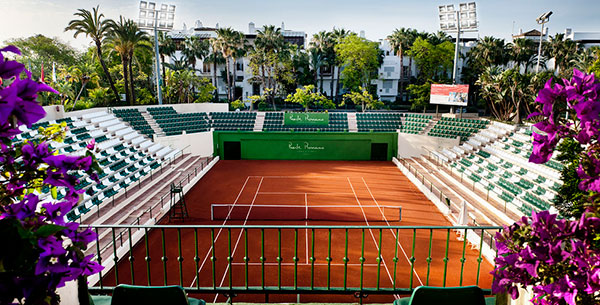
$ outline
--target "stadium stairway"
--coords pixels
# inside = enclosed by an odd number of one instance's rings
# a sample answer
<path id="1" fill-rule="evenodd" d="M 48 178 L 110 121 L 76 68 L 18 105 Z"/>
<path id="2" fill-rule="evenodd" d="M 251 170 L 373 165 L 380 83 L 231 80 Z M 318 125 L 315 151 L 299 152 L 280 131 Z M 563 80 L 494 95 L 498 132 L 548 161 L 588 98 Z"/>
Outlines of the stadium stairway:
<path id="1" fill-rule="evenodd" d="M 431 120 L 430 120 L 428 124 L 419 134 L 423 135 L 427 135 L 430 130 L 436 125 L 439 120 L 439 119 L 435 117 Z"/>
<path id="2" fill-rule="evenodd" d="M 258 112 L 256 117 L 255 124 L 253 130 L 255 132 L 260 132 L 263 130 L 265 119 L 266 114 L 263 112 Z"/>
<path id="3" fill-rule="evenodd" d="M 348 131 L 351 132 L 358 132 L 358 128 L 357 117 L 355 112 L 350 112 L 347 114 L 348 124 Z"/>
<path id="4" fill-rule="evenodd" d="M 201 172 L 201 168 L 206 167 L 210 161 L 209 159 L 197 156 L 192 156 L 188 154 L 181 157 L 175 162 L 164 168 L 162 174 L 158 174 L 150 181 L 146 181 L 139 186 L 135 186 L 125 195 L 116 198 L 114 204 L 108 204 L 94 213 L 93 217 L 89 217 L 81 223 L 91 225 L 105 224 L 116 225 L 135 225 L 154 224 L 160 221 L 163 216 L 167 215 L 168 210 L 161 207 L 169 205 L 170 195 L 169 197 L 171 183 L 177 183 L 182 182 L 182 186 L 186 186 L 195 176 Z M 113 249 L 105 249 L 107 245 L 112 244 L 112 235 L 110 230 L 99 231 L 99 244 L 100 248 L 109 251 Z M 127 244 L 128 235 L 117 236 L 123 244 Z M 87 249 L 97 249 L 95 243 Z M 117 234 L 123 234 L 123 232 L 114 232 Z"/>
<path id="5" fill-rule="evenodd" d="M 146 120 L 157 136 L 165 136 L 165 132 L 162 129 L 150 114 L 146 111 L 141 111 L 142 117 Z"/>
<path id="6" fill-rule="evenodd" d="M 468 183 L 469 180 L 464 177 L 461 183 L 461 177 L 451 173 L 443 167 L 436 165 L 434 160 L 431 160 L 427 157 L 423 156 L 419 158 L 404 159 L 422 174 L 439 189 L 454 202 L 461 203 L 464 199 L 473 209 L 474 214 L 480 217 L 473 217 L 478 225 L 497 225 L 510 224 L 519 219 L 521 215 L 516 212 L 513 208 L 509 206 L 505 207 L 504 203 L 498 202 L 487 196 L 487 194 L 476 188 L 474 189 Z"/>

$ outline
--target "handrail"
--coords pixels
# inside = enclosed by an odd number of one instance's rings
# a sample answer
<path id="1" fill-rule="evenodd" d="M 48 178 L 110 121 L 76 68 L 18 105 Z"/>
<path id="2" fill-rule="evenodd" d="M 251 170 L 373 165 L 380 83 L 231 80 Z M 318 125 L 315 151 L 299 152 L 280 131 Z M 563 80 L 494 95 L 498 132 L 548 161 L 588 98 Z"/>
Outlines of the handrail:
<path id="1" fill-rule="evenodd" d="M 487 230 L 491 230 L 502 229 L 502 226 L 429 226 L 425 225 L 419 226 L 405 226 L 383 225 L 358 225 L 354 226 L 334 225 L 108 225 L 99 224 L 90 226 L 93 228 L 120 228 L 143 229 L 172 229 L 183 228 L 192 229 L 196 228 L 209 229 L 219 229 L 223 228 L 236 229 L 284 229 L 282 228 L 291 229 L 344 229 L 348 228 L 359 229 L 387 229 L 391 228 L 408 229 L 443 229 L 462 230 L 466 229 Z"/>

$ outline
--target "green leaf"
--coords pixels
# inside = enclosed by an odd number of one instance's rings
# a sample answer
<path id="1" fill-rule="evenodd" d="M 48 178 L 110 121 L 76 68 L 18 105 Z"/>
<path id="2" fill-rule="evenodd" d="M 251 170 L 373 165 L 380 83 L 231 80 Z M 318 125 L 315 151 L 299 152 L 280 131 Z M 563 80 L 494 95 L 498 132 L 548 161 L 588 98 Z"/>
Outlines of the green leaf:
<path id="1" fill-rule="evenodd" d="M 41 226 L 35 233 L 36 236 L 44 238 L 54 234 L 65 229 L 66 229 L 66 227 L 52 224 L 48 224 L 48 225 Z"/>

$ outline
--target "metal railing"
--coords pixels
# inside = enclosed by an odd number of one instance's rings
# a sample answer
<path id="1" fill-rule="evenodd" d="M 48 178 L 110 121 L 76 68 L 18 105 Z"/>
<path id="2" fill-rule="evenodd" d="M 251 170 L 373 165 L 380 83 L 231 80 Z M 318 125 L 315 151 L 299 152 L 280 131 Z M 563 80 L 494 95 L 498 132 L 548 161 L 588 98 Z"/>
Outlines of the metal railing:
<path id="1" fill-rule="evenodd" d="M 129 225 L 140 225 L 142 224 L 140 220 L 146 216 L 150 219 L 160 215 L 160 211 L 168 204 L 170 209 L 170 193 L 165 193 L 167 194 L 162 195 L 158 201 L 149 207 L 143 210 Z M 213 156 L 209 156 L 207 159 L 202 161 L 199 166 L 194 166 L 194 173 L 189 173 L 184 177 L 174 183 L 179 185 L 186 186 L 190 183 L 191 179 L 195 178 L 201 172 L 212 162 L 214 158 Z M 117 240 L 120 241 L 120 246 L 123 246 L 127 241 L 128 243 L 128 238 L 123 239 L 126 234 L 126 230 L 124 229 L 117 231 L 116 233 Z M 102 253 L 112 246 L 110 243 L 105 245 L 100 248 L 99 252 Z M 98 236 L 102 236 L 107 233 L 102 232 L 104 233 Z M 158 207 L 159 212 L 156 211 Z M 160 219 L 155 220 L 158 222 Z M 115 234 L 114 230 L 112 234 Z"/>
<path id="2" fill-rule="evenodd" d="M 237 294 L 264 294 L 267 301 L 270 294 L 322 294 L 353 295 L 361 300 L 368 295 L 390 295 L 409 294 L 419 285 L 451 286 L 480 285 L 486 293 L 490 294 L 491 265 L 484 263 L 483 252 L 488 250 L 484 244 L 493 242 L 493 237 L 502 227 L 492 226 L 469 227 L 465 226 L 336 226 L 290 225 L 270 226 L 248 225 L 170 225 L 138 226 L 97 225 L 91 227 L 96 231 L 109 230 L 112 236 L 111 253 L 104 255 L 98 246 L 96 260 L 101 264 L 109 261 L 112 268 L 101 273 L 97 285 L 88 288 L 94 293 L 107 292 L 119 284 L 152 285 L 181 285 L 188 293 L 223 294 L 231 300 Z M 489 241 L 480 238 L 478 244 L 471 243 L 467 237 L 473 235 L 490 236 Z M 117 230 L 126 232 L 128 243 L 119 245 Z M 451 232 L 462 232 L 457 239 Z M 137 237 L 139 244 L 132 242 Z"/>

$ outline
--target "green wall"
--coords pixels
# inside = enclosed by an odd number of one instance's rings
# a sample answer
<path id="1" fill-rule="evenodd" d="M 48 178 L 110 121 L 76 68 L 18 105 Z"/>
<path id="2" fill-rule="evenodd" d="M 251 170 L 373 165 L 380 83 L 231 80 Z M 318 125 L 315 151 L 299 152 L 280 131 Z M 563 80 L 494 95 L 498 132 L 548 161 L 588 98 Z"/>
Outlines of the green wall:
<path id="1" fill-rule="evenodd" d="M 322 133 L 316 132 L 312 133 L 300 132 L 237 132 L 215 131 L 213 135 L 215 154 L 224 159 L 223 142 L 241 142 L 241 158 L 251 160 L 371 160 L 371 143 L 388 143 L 387 161 L 397 154 L 397 133 Z"/>

